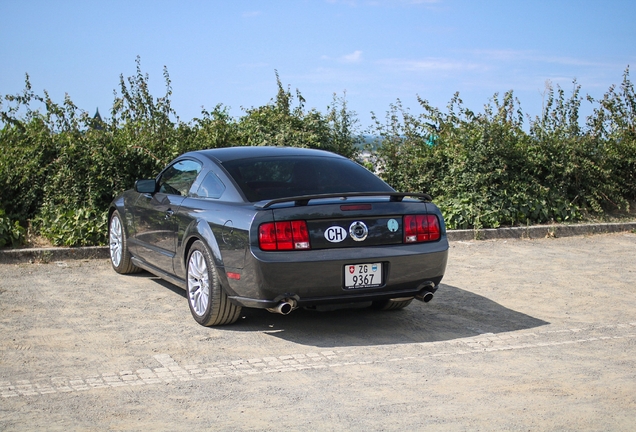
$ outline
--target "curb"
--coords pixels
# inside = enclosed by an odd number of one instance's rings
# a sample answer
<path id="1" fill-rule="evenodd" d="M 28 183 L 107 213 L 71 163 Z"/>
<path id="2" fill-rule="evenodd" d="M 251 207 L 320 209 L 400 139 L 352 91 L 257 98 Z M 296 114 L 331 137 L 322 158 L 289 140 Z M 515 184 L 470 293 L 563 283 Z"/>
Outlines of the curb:
<path id="1" fill-rule="evenodd" d="M 45 248 L 10 249 L 0 250 L 0 264 L 11 264 L 33 262 L 47 263 L 56 261 L 71 260 L 104 259 L 109 258 L 109 247 L 105 246 L 92 246 L 90 247 L 83 247 L 67 248 L 63 247 Z"/>
<path id="2" fill-rule="evenodd" d="M 632 231 L 636 231 L 636 222 L 618 223 L 583 224 L 571 225 L 544 225 L 520 227 L 473 230 L 453 230 L 447 231 L 448 241 L 494 240 L 499 239 L 534 239 L 550 237 L 566 237 Z M 11 249 L 0 250 L 0 264 L 11 264 L 33 262 L 40 262 L 44 263 L 67 260 L 109 259 L 109 248 L 105 246 L 93 246 L 91 247 L 63 248 L 64 247 L 45 248 Z"/>
<path id="3" fill-rule="evenodd" d="M 541 225 L 522 227 L 473 230 L 469 229 L 465 230 L 456 230 L 446 231 L 449 241 L 489 240 L 500 239 L 529 239 L 566 237 L 631 231 L 636 230 L 636 222 L 617 223 L 580 224 L 568 225 L 557 224 L 553 225 Z"/>

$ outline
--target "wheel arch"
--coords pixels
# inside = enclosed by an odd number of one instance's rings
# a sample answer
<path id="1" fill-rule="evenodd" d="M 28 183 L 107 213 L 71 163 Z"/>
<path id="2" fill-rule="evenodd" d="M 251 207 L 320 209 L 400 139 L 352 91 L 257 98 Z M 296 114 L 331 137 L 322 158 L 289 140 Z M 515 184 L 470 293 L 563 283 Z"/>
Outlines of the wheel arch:
<path id="1" fill-rule="evenodd" d="M 111 203 L 108 209 L 108 245 L 113 269 L 118 273 L 123 274 L 136 273 L 143 270 L 132 262 L 134 257 L 129 248 L 129 217 L 129 213 L 126 213 L 122 198 Z M 113 216 L 116 211 L 118 214 L 119 226 L 122 234 L 116 233 L 113 238 L 112 230 L 111 232 Z M 115 264 L 114 256 L 119 255 L 119 260 Z M 120 205 L 116 206 L 116 201 L 120 201 Z"/>
<path id="2" fill-rule="evenodd" d="M 229 286 L 221 252 L 217 239 L 208 222 L 203 219 L 197 219 L 190 224 L 186 229 L 183 237 L 182 250 L 179 256 L 179 265 L 184 279 L 187 278 L 187 262 L 189 254 L 193 244 L 197 241 L 202 241 L 211 253 L 220 282 L 223 287 L 228 293 L 232 291 Z"/>
<path id="3" fill-rule="evenodd" d="M 108 226 L 110 226 L 110 221 L 112 216 L 115 211 L 118 211 L 122 220 L 121 221 L 126 236 L 130 237 L 129 222 L 127 218 L 127 214 L 124 197 L 120 196 L 113 200 L 110 204 L 108 210 L 107 218 L 108 222 Z"/>

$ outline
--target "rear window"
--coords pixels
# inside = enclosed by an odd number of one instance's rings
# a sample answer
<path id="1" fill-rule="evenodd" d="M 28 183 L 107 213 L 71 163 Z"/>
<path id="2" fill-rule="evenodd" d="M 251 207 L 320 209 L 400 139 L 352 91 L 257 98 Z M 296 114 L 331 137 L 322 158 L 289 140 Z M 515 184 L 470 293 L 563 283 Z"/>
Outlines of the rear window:
<path id="1" fill-rule="evenodd" d="M 239 186 L 249 201 L 254 202 L 264 200 L 297 196 L 335 193 L 358 192 L 393 192 L 392 188 L 376 176 L 364 168 L 350 160 L 326 157 L 272 157 L 253 159 L 241 159 L 224 162 L 223 165 Z"/>

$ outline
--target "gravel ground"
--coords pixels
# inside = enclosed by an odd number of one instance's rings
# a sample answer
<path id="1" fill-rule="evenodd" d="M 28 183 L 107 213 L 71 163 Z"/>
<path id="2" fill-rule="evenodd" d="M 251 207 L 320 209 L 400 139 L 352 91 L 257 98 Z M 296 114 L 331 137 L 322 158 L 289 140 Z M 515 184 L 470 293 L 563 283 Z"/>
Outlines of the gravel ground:
<path id="1" fill-rule="evenodd" d="M 403 311 L 383 312 L 360 308 L 320 312 L 299 310 L 285 317 L 258 310 L 246 310 L 235 326 L 203 328 L 192 320 L 183 291 L 148 274 L 122 276 L 113 272 L 107 260 L 72 260 L 42 264 L 0 264 L 0 430 L 357 430 L 565 430 L 636 431 L 636 234 L 624 233 L 536 240 L 452 241 L 447 274 L 434 300 L 427 304 L 415 302 Z"/>

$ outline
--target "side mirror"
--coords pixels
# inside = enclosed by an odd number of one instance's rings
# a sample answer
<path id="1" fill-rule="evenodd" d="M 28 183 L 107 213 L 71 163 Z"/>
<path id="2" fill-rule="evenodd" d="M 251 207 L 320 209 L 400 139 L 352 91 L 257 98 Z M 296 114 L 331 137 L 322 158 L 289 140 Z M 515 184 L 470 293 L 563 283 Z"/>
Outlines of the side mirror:
<path id="1" fill-rule="evenodd" d="M 146 180 L 136 180 L 134 187 L 135 191 L 139 193 L 150 194 L 155 194 L 157 185 L 155 179 L 148 179 Z"/>

